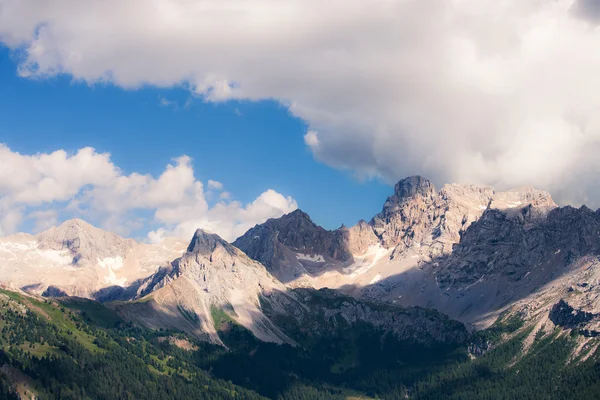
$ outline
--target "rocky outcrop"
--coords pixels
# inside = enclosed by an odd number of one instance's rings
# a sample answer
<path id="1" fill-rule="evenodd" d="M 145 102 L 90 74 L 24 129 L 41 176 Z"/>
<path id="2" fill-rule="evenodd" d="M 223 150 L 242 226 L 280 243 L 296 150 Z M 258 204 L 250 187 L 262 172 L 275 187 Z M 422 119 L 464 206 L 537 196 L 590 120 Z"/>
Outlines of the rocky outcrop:
<path id="1" fill-rule="evenodd" d="M 337 288 L 356 297 L 410 306 L 434 307 L 454 318 L 481 326 L 489 324 L 501 310 L 533 293 L 545 285 L 573 272 L 575 262 L 582 257 L 600 254 L 600 214 L 587 208 L 558 207 L 547 192 L 527 187 L 506 191 L 495 191 L 488 187 L 466 184 L 447 184 L 438 192 L 430 181 L 414 175 L 399 181 L 380 212 L 368 222 L 362 221 L 350 228 L 343 227 L 327 234 L 337 241 L 324 240 L 317 235 L 303 234 L 301 246 L 314 253 L 310 258 L 298 253 L 298 241 L 285 239 L 294 236 L 282 228 L 291 217 L 286 216 L 255 227 L 235 243 L 251 256 L 266 264 L 282 282 L 294 287 L 300 283 L 304 286 Z M 332 258 L 328 246 L 321 245 L 335 243 L 335 248 L 348 251 L 344 257 Z M 310 229 L 300 226 L 303 231 L 319 230 L 311 220 Z"/>
<path id="2" fill-rule="evenodd" d="M 343 263 L 352 259 L 352 255 L 349 250 L 348 239 L 350 235 L 347 229 L 341 229 L 333 231 L 326 230 L 314 223 L 307 214 L 300 210 L 296 210 L 277 219 L 270 219 L 262 224 L 256 225 L 232 244 L 245 252 L 250 257 L 266 266 L 270 272 L 283 282 L 290 282 L 304 275 L 314 273 L 318 274 L 326 262 Z M 307 267 L 312 272 L 307 272 Z"/>
<path id="3" fill-rule="evenodd" d="M 258 339 L 279 343 L 294 343 L 261 312 L 259 297 L 276 289 L 285 291 L 284 286 L 268 273 L 263 265 L 251 259 L 238 249 L 216 235 L 197 229 L 184 255 L 142 282 L 132 302 L 117 304 L 115 309 L 123 318 L 140 323 L 151 328 L 170 328 L 184 331 L 197 337 L 221 344 L 212 316 L 214 309 L 226 309 L 231 314 L 231 318 L 252 332 Z"/>
<path id="4" fill-rule="evenodd" d="M 581 328 L 594 319 L 598 319 L 599 315 L 581 310 L 575 309 L 562 299 L 553 306 L 549 313 L 550 320 L 556 325 L 566 328 L 572 329 Z"/>
<path id="5" fill-rule="evenodd" d="M 501 275 L 514 282 L 520 281 L 535 268 L 542 268 L 555 274 L 581 256 L 600 253 L 600 214 L 585 207 L 577 209 L 571 207 L 555 208 L 548 211 L 544 208 L 540 209 L 531 204 L 512 214 L 497 210 L 489 210 L 465 232 L 460 242 L 438 273 L 439 283 L 442 288 L 459 285 L 469 285 L 483 278 Z"/>
<path id="6" fill-rule="evenodd" d="M 430 345 L 438 344 L 455 345 L 466 343 L 468 333 L 464 325 L 435 311 L 421 308 L 405 308 L 389 305 L 366 302 L 362 302 L 333 290 L 327 289 L 316 290 L 307 288 L 298 288 L 284 295 L 276 291 L 263 298 L 263 310 L 272 320 L 281 325 L 289 335 L 300 340 L 304 337 L 331 337 L 345 329 L 350 329 L 364 323 L 380 333 L 384 337 L 388 333 L 401 341 Z"/>
<path id="7" fill-rule="evenodd" d="M 51 285 L 46 288 L 46 289 L 42 294 L 43 297 L 67 297 L 68 295 L 66 292 L 59 288 Z"/>

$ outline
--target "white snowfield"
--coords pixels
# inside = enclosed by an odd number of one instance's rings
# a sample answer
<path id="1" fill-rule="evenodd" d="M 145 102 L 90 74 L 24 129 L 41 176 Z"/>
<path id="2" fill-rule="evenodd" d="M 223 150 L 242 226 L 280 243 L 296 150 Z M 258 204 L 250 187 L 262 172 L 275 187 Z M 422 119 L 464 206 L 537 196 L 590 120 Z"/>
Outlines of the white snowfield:
<path id="1" fill-rule="evenodd" d="M 70 266 L 73 258 L 70 254 L 68 250 L 62 250 L 40 249 L 36 240 L 30 240 L 24 243 L 16 241 L 4 241 L 0 242 L 0 263 L 4 264 L 12 262 L 31 262 L 41 266 Z"/>
<path id="2" fill-rule="evenodd" d="M 376 245 L 371 245 L 367 250 L 363 256 L 354 256 L 354 262 L 350 265 L 344 268 L 343 272 L 350 275 L 351 278 L 355 278 L 368 272 L 377 262 L 390 253 L 391 253 L 392 249 L 386 249 L 382 247 L 378 242 Z"/>
<path id="3" fill-rule="evenodd" d="M 321 263 L 325 262 L 324 256 L 320 255 L 312 255 L 308 254 L 296 253 L 296 256 L 297 260 L 302 261 L 308 261 L 317 263 Z"/>

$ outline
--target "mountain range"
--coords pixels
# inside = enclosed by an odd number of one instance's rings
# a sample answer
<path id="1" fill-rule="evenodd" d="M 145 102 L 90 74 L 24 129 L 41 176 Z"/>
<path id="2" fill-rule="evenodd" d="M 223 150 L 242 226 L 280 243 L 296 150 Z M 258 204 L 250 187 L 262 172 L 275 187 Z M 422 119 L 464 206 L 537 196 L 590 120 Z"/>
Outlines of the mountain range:
<path id="1" fill-rule="evenodd" d="M 329 231 L 317 225 L 301 209 L 255 226 L 231 244 L 216 235 L 198 229 L 189 244 L 169 238 L 160 244 L 144 244 L 99 229 L 81 220 L 71 220 L 38 235 L 18 234 L 0 239 L 0 279 L 8 287 L 47 297 L 80 296 L 104 302 L 123 318 L 153 329 L 176 329 L 221 345 L 218 329 L 228 329 L 215 319 L 216 310 L 250 331 L 260 340 L 298 345 L 298 327 L 313 324 L 316 331 L 332 329 L 339 317 L 351 323 L 362 322 L 412 340 L 461 342 L 466 335 L 443 315 L 463 323 L 469 330 L 487 328 L 504 312 L 516 313 L 540 328 L 552 325 L 585 332 L 588 338 L 600 334 L 600 304 L 597 293 L 600 247 L 600 212 L 586 208 L 558 207 L 548 193 L 528 187 L 507 191 L 495 191 L 488 187 L 465 184 L 448 184 L 437 191 L 431 182 L 417 175 L 400 180 L 378 214 L 353 226 Z M 328 315 L 318 326 L 314 323 L 316 315 Z M 434 309 L 439 313 L 423 315 L 420 309 Z M 569 318 L 575 312 L 580 318 Z"/>
<path id="2" fill-rule="evenodd" d="M 34 349 L 40 357 L 71 357 L 59 370 L 75 363 L 105 363 L 103 351 L 139 372 L 126 375 L 135 383 L 142 372 L 179 374 L 183 390 L 203 394 L 199 379 L 221 399 L 248 390 L 244 398 L 254 398 L 253 391 L 270 398 L 310 398 L 354 398 L 346 393 L 385 394 L 386 398 L 440 398 L 452 393 L 463 393 L 466 398 L 498 398 L 500 393 L 537 398 L 531 380 L 548 393 L 558 393 L 545 382 L 562 381 L 566 387 L 579 387 L 581 399 L 600 393 L 600 382 L 595 380 L 600 342 L 600 212 L 583 207 L 558 206 L 547 192 L 527 187 L 506 191 L 468 184 L 448 184 L 438 190 L 425 178 L 413 175 L 398 182 L 379 213 L 367 221 L 333 230 L 323 229 L 301 210 L 259 223 L 232 243 L 199 228 L 188 243 L 169 238 L 158 244 L 141 243 L 101 230 L 77 218 L 35 235 L 19 233 L 0 239 L 0 346 L 0 392 L 53 393 L 48 398 L 64 398 L 64 392 L 55 392 L 70 378 L 57 376 L 51 389 L 43 383 L 48 370 L 44 358 L 27 367 Z M 230 380 L 240 387 L 231 393 L 220 379 Z M 88 378 L 81 377 L 83 388 L 71 398 L 82 398 Z M 152 396 L 136 385 L 129 394 Z M 168 380 L 159 380 L 166 394 L 171 390 Z M 98 394 L 113 390 L 99 383 Z M 104 367 L 120 376 L 110 362 Z M 156 375 L 143 378 L 155 382 Z"/>

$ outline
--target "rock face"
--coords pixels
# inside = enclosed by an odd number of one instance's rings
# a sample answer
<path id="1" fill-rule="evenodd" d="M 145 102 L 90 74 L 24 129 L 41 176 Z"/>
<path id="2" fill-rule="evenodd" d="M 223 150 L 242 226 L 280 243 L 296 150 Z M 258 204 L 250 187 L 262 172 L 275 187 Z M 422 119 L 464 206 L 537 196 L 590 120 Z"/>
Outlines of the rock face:
<path id="1" fill-rule="evenodd" d="M 263 311 L 274 321 L 299 338 L 320 336 L 331 337 L 341 330 L 348 329 L 359 324 L 365 324 L 375 329 L 384 337 L 389 333 L 399 340 L 428 345 L 442 344 L 455 345 L 465 343 L 468 337 L 468 333 L 464 325 L 435 311 L 421 308 L 402 308 L 395 306 L 360 301 L 330 289 L 317 290 L 306 288 L 297 288 L 283 296 L 280 292 L 273 292 L 265 297 Z"/>
<path id="2" fill-rule="evenodd" d="M 114 304 L 115 311 L 126 319 L 135 321 L 151 328 L 168 328 L 181 330 L 216 343 L 221 343 L 215 316 L 223 312 L 230 318 L 250 331 L 260 340 L 296 345 L 298 340 L 307 332 L 317 336 L 332 334 L 334 330 L 339 328 L 341 319 L 349 326 L 359 323 L 366 324 L 381 334 L 391 333 L 399 339 L 426 344 L 461 344 L 467 337 L 465 326 L 434 311 L 421 309 L 406 309 L 394 306 L 364 303 L 330 290 L 317 291 L 313 289 L 288 290 L 284 285 L 272 276 L 262 264 L 252 260 L 241 251 L 216 235 L 198 230 L 192 239 L 187 251 L 182 257 L 174 261 L 170 267 L 162 269 L 139 286 L 133 302 Z"/>
<path id="3" fill-rule="evenodd" d="M 347 240 L 349 233 L 343 230 L 328 231 L 313 223 L 309 216 L 300 210 L 296 210 L 278 219 L 270 219 L 264 223 L 256 226 L 235 241 L 233 245 L 239 248 L 251 257 L 265 265 L 273 275 L 283 282 L 290 282 L 304 275 L 318 272 L 323 265 L 328 262 L 344 262 L 350 260 L 352 256 L 348 248 Z"/>
<path id="4" fill-rule="evenodd" d="M 133 302 L 118 305 L 115 310 L 124 318 L 135 321 L 151 328 L 169 328 L 181 330 L 216 343 L 221 343 L 213 319 L 213 311 L 226 309 L 233 319 L 254 333 L 261 340 L 279 343 L 295 343 L 275 326 L 261 311 L 259 297 L 276 289 L 285 291 L 284 286 L 267 272 L 263 265 L 251 259 L 241 251 L 214 234 L 199 230 L 195 234 L 183 256 L 175 260 L 168 268 L 164 268 L 145 280 L 139 287 Z"/>
<path id="5" fill-rule="evenodd" d="M 70 220 L 37 235 L 19 234 L 0 239 L 0 272 L 3 282 L 10 282 L 13 287 L 22 288 L 34 293 L 52 296 L 59 294 L 95 298 L 97 293 L 102 293 L 112 288 L 116 290 L 126 286 L 153 273 L 161 266 L 168 265 L 170 261 L 182 254 L 185 248 L 184 242 L 169 239 L 160 244 L 154 245 L 139 243 L 99 229 L 79 219 Z"/>
<path id="6" fill-rule="evenodd" d="M 512 215 L 498 210 L 489 210 L 467 230 L 438 275 L 441 288 L 471 283 L 483 278 L 486 273 L 505 275 L 510 281 L 517 282 L 532 272 L 532 268 L 544 264 L 543 269 L 564 268 L 581 256 L 600 253 L 600 214 L 585 208 L 576 209 L 571 207 L 557 208 L 551 210 L 541 219 L 539 215 L 540 211 L 531 205 Z"/>
<path id="7" fill-rule="evenodd" d="M 389 302 L 406 306 L 419 306 L 435 308 L 461 321 L 487 327 L 501 311 L 566 276 L 572 276 L 578 270 L 577 261 L 587 256 L 600 255 L 600 213 L 587 208 L 557 207 L 548 193 L 528 187 L 498 193 L 491 188 L 467 184 L 447 184 L 438 192 L 431 183 L 422 177 L 408 177 L 395 184 L 393 195 L 387 199 L 381 212 L 368 223 L 361 221 L 356 226 L 329 232 L 327 237 L 336 237 L 335 248 L 344 250 L 343 257 L 331 257 L 332 252 L 317 243 L 331 243 L 312 235 L 304 235 L 301 247 L 309 249 L 310 257 L 303 257 L 294 241 L 288 242 L 289 233 L 279 236 L 284 231 L 282 221 L 289 217 L 269 221 L 269 228 L 259 224 L 235 243 L 253 258 L 261 261 L 288 285 L 337 288 L 358 298 Z M 266 247 L 266 242 L 284 256 L 288 252 L 294 256 L 273 257 L 273 253 L 256 251 Z M 319 229 L 311 222 L 311 231 Z"/>
<path id="8" fill-rule="evenodd" d="M 502 312 L 507 310 L 531 322 L 578 330 L 592 336 L 600 330 L 600 212 L 586 208 L 558 207 L 548 193 L 528 187 L 502 192 L 471 184 L 448 184 L 437 191 L 430 181 L 418 176 L 401 179 L 379 213 L 369 221 L 331 231 L 319 227 L 301 210 L 256 225 L 232 244 L 199 229 L 185 250 L 185 244 L 146 245 L 105 232 L 77 219 L 35 236 L 21 234 L 0 239 L 0 273 L 6 285 L 52 296 L 76 295 L 104 300 L 132 300 L 115 306 L 120 315 L 151 327 L 176 328 L 219 343 L 213 313 L 220 310 L 264 340 L 295 344 L 295 339 L 284 326 L 327 332 L 343 319 L 348 324 L 365 323 L 404 338 L 426 337 L 433 341 L 459 341 L 458 331 L 442 337 L 438 318 L 428 319 L 426 311 L 406 310 L 395 306 L 434 308 L 452 318 L 479 328 L 489 325 Z M 320 288 L 333 288 L 345 293 L 341 297 L 330 291 L 315 291 Z M 321 315 L 318 326 L 312 316 Z M 421 321 L 413 325 L 409 318 Z"/>
<path id="9" fill-rule="evenodd" d="M 598 315 L 582 310 L 577 310 L 572 307 L 562 299 L 553 306 L 549 313 L 550 320 L 556 325 L 572 329 L 579 328 L 584 326 L 591 321 L 598 318 Z"/>
<path id="10" fill-rule="evenodd" d="M 377 215 L 371 220 L 370 224 L 381 241 L 383 246 L 387 248 L 403 244 L 405 246 L 416 240 L 422 239 L 421 235 L 432 225 L 436 217 L 433 213 L 429 212 L 436 198 L 435 190 L 432 184 L 422 177 L 415 176 L 403 179 L 395 185 L 394 195 L 389 197 L 384 204 L 382 212 Z"/>

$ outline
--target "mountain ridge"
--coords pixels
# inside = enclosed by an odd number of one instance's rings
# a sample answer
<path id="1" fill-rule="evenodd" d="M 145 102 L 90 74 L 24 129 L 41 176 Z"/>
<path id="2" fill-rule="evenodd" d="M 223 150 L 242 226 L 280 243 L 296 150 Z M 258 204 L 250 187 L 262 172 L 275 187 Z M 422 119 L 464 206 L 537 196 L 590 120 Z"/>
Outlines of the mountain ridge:
<path id="1" fill-rule="evenodd" d="M 446 184 L 438 191 L 429 180 L 417 175 L 400 180 L 378 214 L 368 222 L 362 220 L 353 226 L 327 230 L 314 223 L 308 214 L 299 210 L 254 226 L 232 244 L 214 234 L 198 229 L 187 246 L 178 256 L 101 230 L 81 220 L 70 220 L 37 236 L 15 235 L 23 244 L 23 252 L 33 249 L 54 262 L 62 274 L 52 274 L 52 278 L 12 285 L 35 293 L 58 296 L 71 295 L 129 302 L 117 304 L 120 314 L 151 327 L 171 327 L 218 342 L 212 308 L 229 310 L 232 318 L 264 340 L 294 344 L 294 340 L 281 331 L 264 313 L 265 299 L 274 299 L 270 307 L 280 310 L 299 301 L 293 294 L 294 288 L 335 289 L 362 301 L 387 303 L 407 307 L 417 306 L 437 309 L 453 318 L 477 327 L 487 327 L 503 310 L 533 296 L 542 287 L 579 271 L 574 264 L 583 257 L 600 254 L 600 246 L 594 245 L 600 237 L 600 213 L 584 208 L 558 207 L 547 192 L 527 187 L 501 192 L 487 187 L 468 184 Z M 154 251 L 161 260 L 150 260 L 151 270 L 139 260 Z M 65 275 L 75 284 L 58 282 Z M 573 304 L 583 310 L 583 305 L 572 299 Z M 132 267 L 134 272 L 122 274 Z"/>
<path id="2" fill-rule="evenodd" d="M 600 254 L 600 249 L 592 244 L 600 239 L 600 232 L 596 228 L 598 213 L 585 208 L 558 207 L 547 192 L 526 187 L 497 192 L 488 187 L 466 184 L 446 184 L 437 192 L 432 183 L 419 175 L 400 180 L 394 187 L 394 192 L 385 202 L 382 210 L 367 223 L 362 221 L 350 228 L 343 227 L 337 230 L 344 239 L 340 246 L 351 251 L 352 258 L 346 261 L 332 260 L 319 253 L 306 257 L 273 235 L 269 238 L 284 256 L 278 258 L 271 254 L 258 254 L 255 258 L 267 265 L 273 265 L 275 276 L 282 276 L 287 271 L 294 271 L 292 279 L 282 279 L 288 286 L 325 287 L 335 288 L 356 297 L 405 305 L 435 308 L 466 323 L 481 327 L 489 326 L 506 307 L 535 293 L 540 287 L 575 271 L 574 262 L 581 256 Z M 252 246 L 261 246 L 261 226 L 253 228 L 251 242 L 246 234 L 234 243 L 252 256 Z M 558 259 L 553 255 L 561 250 L 570 256 Z M 499 251 L 503 260 L 493 261 L 493 255 Z M 549 266 L 535 269 L 543 261 Z M 269 222 L 276 226 L 277 220 Z"/>

